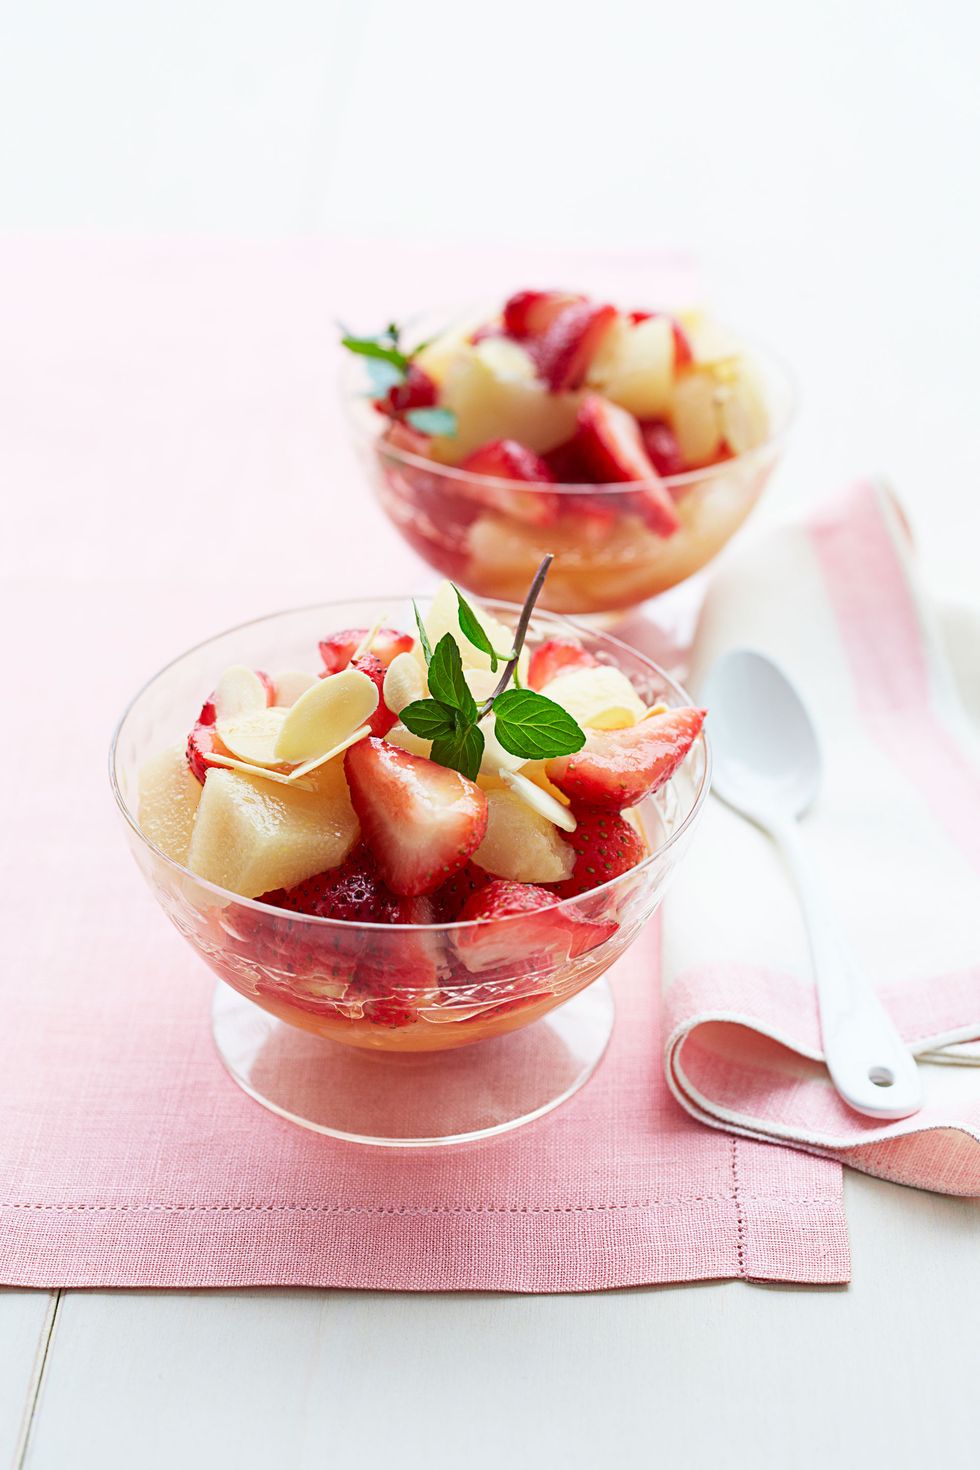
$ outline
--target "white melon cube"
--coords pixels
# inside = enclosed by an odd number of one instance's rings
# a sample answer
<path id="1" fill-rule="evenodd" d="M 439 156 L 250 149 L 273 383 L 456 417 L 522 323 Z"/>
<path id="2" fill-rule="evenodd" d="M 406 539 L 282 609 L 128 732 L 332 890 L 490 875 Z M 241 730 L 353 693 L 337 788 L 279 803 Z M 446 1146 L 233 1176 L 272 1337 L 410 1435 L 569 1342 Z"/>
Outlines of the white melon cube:
<path id="1" fill-rule="evenodd" d="M 457 415 L 457 431 L 454 436 L 432 438 L 432 454 L 442 462 L 457 463 L 479 446 L 493 439 L 513 438 L 538 453 L 543 453 L 570 438 L 574 430 L 579 395 L 550 393 L 542 381 L 498 377 L 492 365 L 473 348 L 462 350 L 449 367 L 441 390 L 440 403 Z"/>
<path id="2" fill-rule="evenodd" d="M 497 877 L 537 884 L 561 881 L 571 876 L 575 860 L 575 852 L 550 821 L 534 811 L 512 791 L 487 791 L 488 827 L 483 841 L 473 854 L 473 861 Z"/>
<path id="3" fill-rule="evenodd" d="M 178 746 L 163 751 L 146 762 L 139 774 L 138 821 L 145 836 L 168 857 L 181 864 L 186 864 L 197 810 L 203 788 L 190 771 L 183 747 Z"/>
<path id="4" fill-rule="evenodd" d="M 685 466 L 697 466 L 711 461 L 718 452 L 722 441 L 722 432 L 718 398 L 718 384 L 714 373 L 708 370 L 688 372 L 680 378 L 675 387 L 670 414 L 670 418 Z"/>
<path id="5" fill-rule="evenodd" d="M 319 872 L 337 865 L 347 857 L 358 835 L 358 824 L 349 797 L 340 761 L 314 773 L 316 791 L 299 790 L 216 767 L 209 772 L 198 807 L 188 857 L 188 867 L 199 876 L 243 897 L 257 897 L 271 889 L 290 887 Z"/>
<path id="6" fill-rule="evenodd" d="M 610 335 L 613 340 L 602 348 L 592 366 L 592 375 L 607 397 L 641 419 L 662 416 L 670 405 L 674 370 L 674 342 L 670 318 L 659 316 L 631 325 L 626 325 Z"/>
<path id="7" fill-rule="evenodd" d="M 646 706 L 627 677 L 621 670 L 611 666 L 598 666 L 571 670 L 554 678 L 540 692 L 561 706 L 582 726 L 600 729 L 616 729 L 633 725 L 646 714 Z"/>

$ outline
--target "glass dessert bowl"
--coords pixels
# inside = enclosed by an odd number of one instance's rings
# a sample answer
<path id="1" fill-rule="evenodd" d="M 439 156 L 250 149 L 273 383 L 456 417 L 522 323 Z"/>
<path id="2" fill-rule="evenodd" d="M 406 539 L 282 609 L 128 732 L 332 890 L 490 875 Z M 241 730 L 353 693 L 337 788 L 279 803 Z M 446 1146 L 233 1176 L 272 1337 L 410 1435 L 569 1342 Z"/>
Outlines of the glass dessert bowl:
<path id="1" fill-rule="evenodd" d="M 603 614 L 627 610 L 686 579 L 714 557 L 751 513 L 780 455 L 795 403 L 788 373 L 772 354 L 743 342 L 703 313 L 621 312 L 563 292 L 520 292 L 498 312 L 433 312 L 403 334 L 391 329 L 374 339 L 344 338 L 352 353 L 344 368 L 344 396 L 353 433 L 386 512 L 403 536 L 430 565 L 477 595 L 519 601 L 545 551 L 556 557 L 541 602 L 552 610 L 575 614 Z"/>
<path id="2" fill-rule="evenodd" d="M 435 648 L 428 669 L 410 600 L 359 600 L 284 612 L 218 635 L 175 660 L 148 683 L 123 714 L 111 751 L 110 776 L 135 858 L 166 915 L 220 979 L 212 1015 L 217 1048 L 232 1076 L 259 1102 L 296 1122 L 356 1142 L 395 1145 L 450 1143 L 494 1134 L 544 1114 L 583 1084 L 603 1055 L 612 1027 L 612 998 L 601 979 L 657 907 L 691 836 L 708 789 L 709 760 L 699 712 L 661 669 L 616 640 L 535 612 L 515 671 L 522 684 L 483 715 L 484 704 L 510 664 L 497 665 L 462 633 L 456 593 L 445 583 L 423 623 Z M 441 718 L 437 693 L 464 705 L 473 690 L 478 749 L 454 757 L 410 729 Z M 568 755 L 528 760 L 506 747 L 563 738 L 519 723 L 531 709 L 559 709 Z M 521 609 L 498 603 L 477 614 L 499 652 L 510 653 Z M 642 746 L 643 777 L 610 796 L 624 739 Z M 461 654 L 462 686 L 443 683 L 447 639 Z M 469 762 L 470 775 L 430 757 Z M 333 741 L 328 760 L 304 754 Z"/>

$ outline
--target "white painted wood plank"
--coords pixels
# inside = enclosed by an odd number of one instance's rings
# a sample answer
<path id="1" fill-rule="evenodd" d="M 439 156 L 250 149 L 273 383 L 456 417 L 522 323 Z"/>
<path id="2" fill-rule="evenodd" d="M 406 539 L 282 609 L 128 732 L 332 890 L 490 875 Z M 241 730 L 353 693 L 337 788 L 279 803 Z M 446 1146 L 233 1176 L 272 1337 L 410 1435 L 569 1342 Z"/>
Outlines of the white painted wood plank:
<path id="1" fill-rule="evenodd" d="M 918 1193 L 856 1176 L 847 1184 L 854 1239 L 854 1284 L 850 1289 L 797 1290 L 730 1283 L 574 1297 L 524 1297 L 288 1292 L 71 1294 L 65 1299 L 35 1420 L 27 1470 L 113 1470 L 139 1463 L 142 1470 L 212 1462 L 249 1470 L 276 1462 L 305 1470 L 324 1463 L 432 1467 L 555 1464 L 567 1470 L 647 1456 L 666 1463 L 771 1467 L 887 1462 L 892 1470 L 921 1465 L 940 1445 L 944 1470 L 975 1465 L 976 1324 L 980 1318 L 980 1204 Z"/>
<path id="2" fill-rule="evenodd" d="M 0 1464 L 13 1464 L 47 1333 L 54 1297 L 48 1292 L 0 1288 Z"/>

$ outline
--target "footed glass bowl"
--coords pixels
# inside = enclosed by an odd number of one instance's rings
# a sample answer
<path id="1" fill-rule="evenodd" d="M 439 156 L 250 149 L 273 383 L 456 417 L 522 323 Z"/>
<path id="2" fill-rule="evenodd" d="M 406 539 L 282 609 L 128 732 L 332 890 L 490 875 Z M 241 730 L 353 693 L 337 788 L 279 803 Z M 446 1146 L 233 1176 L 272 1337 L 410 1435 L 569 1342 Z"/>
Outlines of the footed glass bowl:
<path id="1" fill-rule="evenodd" d="M 478 960 L 466 948 L 473 922 L 409 926 L 347 923 L 288 912 L 236 895 L 203 880 L 164 855 L 142 832 L 138 818 L 138 773 L 149 756 L 184 739 L 203 700 L 228 666 L 317 668 L 317 641 L 339 627 L 372 627 L 380 617 L 395 627 L 414 628 L 411 600 L 386 598 L 324 604 L 261 618 L 202 643 L 164 668 L 137 694 L 120 721 L 110 752 L 110 778 L 136 861 L 166 915 L 220 979 L 213 1012 L 217 1051 L 236 1081 L 262 1104 L 304 1126 L 363 1143 L 394 1145 L 444 1144 L 494 1134 L 543 1114 L 580 1087 L 600 1060 L 612 1029 L 612 998 L 600 977 L 626 949 L 659 904 L 693 831 L 709 786 L 709 754 L 703 734 L 672 781 L 639 809 L 649 854 L 636 868 L 599 888 L 540 913 L 484 922 Z M 652 663 L 616 640 L 542 612 L 535 615 L 527 646 L 557 634 L 576 635 L 598 660 L 621 667 L 647 703 L 690 704 L 682 689 Z M 370 970 L 370 999 L 351 999 L 347 988 Z M 487 610 L 513 628 L 519 609 L 490 602 Z"/>
<path id="2" fill-rule="evenodd" d="M 527 485 L 495 479 L 440 464 L 389 443 L 382 436 L 388 422 L 365 397 L 362 359 L 344 364 L 343 393 L 352 433 L 385 512 L 402 536 L 430 566 L 480 597 L 521 600 L 544 554 L 555 555 L 540 604 L 557 612 L 585 615 L 617 613 L 634 607 L 692 576 L 714 557 L 742 525 L 758 501 L 783 450 L 796 401 L 789 373 L 775 356 L 751 343 L 745 347 L 760 375 L 770 419 L 770 436 L 759 446 L 718 463 L 663 478 L 682 524 L 666 537 L 651 529 L 643 512 L 647 482 Z M 423 341 L 446 325 L 446 315 L 429 317 L 415 329 Z M 543 510 L 558 501 L 557 520 Z"/>

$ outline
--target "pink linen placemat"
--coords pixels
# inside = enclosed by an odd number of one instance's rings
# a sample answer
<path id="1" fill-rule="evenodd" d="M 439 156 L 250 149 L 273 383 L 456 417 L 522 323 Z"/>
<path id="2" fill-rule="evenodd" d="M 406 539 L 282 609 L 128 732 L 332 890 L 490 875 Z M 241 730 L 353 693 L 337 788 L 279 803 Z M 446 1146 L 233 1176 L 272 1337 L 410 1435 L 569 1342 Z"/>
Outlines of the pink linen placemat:
<path id="1" fill-rule="evenodd" d="M 722 652 L 740 644 L 763 650 L 789 671 L 803 693 L 821 738 L 824 787 L 803 823 L 804 838 L 820 862 L 853 953 L 919 1061 L 925 1101 L 918 1115 L 886 1123 L 857 1115 L 838 1098 L 822 1062 L 820 1029 L 809 951 L 798 903 L 785 867 L 768 838 L 716 801 L 709 804 L 701 832 L 665 908 L 663 964 L 667 1077 L 692 1117 L 747 1138 L 770 1139 L 813 1150 L 883 1178 L 952 1194 L 980 1197 L 980 740 L 965 711 L 980 686 L 980 626 L 964 667 L 950 668 L 932 608 L 919 586 L 906 524 L 890 491 L 865 481 L 808 523 L 780 526 L 735 548 L 707 591 L 694 646 L 693 686 Z M 709 922 L 703 916 L 704 893 L 714 896 Z"/>
<path id="2" fill-rule="evenodd" d="M 385 524 L 343 443 L 332 380 L 334 315 L 371 326 L 402 301 L 480 295 L 554 273 L 546 261 L 443 252 L 309 245 L 23 243 L 0 246 L 0 482 L 6 495 L 2 609 L 6 692 L 2 872 L 5 962 L 0 992 L 0 1282 L 43 1287 L 285 1285 L 562 1291 L 720 1277 L 821 1283 L 845 1281 L 849 1268 L 838 1163 L 716 1132 L 687 1117 L 667 1091 L 661 1067 L 656 929 L 650 928 L 613 976 L 619 1012 L 612 1048 L 596 1076 L 572 1102 L 537 1124 L 488 1144 L 399 1155 L 350 1147 L 290 1126 L 249 1101 L 224 1074 L 209 1038 L 210 975 L 158 911 L 129 858 L 109 795 L 104 760 L 114 718 L 144 677 L 203 635 L 279 606 L 434 582 Z M 684 276 L 678 261 L 617 264 L 637 282 Z"/>

